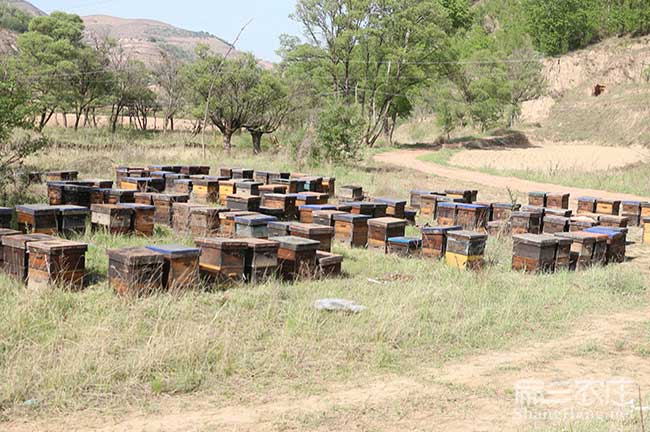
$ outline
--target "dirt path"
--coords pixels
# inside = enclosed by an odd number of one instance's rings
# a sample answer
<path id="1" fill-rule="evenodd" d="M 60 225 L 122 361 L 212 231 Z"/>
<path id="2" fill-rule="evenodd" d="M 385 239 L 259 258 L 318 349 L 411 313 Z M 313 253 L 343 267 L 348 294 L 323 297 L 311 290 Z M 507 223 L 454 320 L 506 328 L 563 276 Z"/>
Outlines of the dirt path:
<path id="1" fill-rule="evenodd" d="M 630 194 L 572 187 L 529 181 L 511 177 L 503 177 L 465 169 L 438 165 L 434 163 L 421 161 L 417 158 L 431 152 L 427 150 L 401 150 L 380 154 L 374 157 L 375 161 L 390 165 L 413 169 L 429 174 L 456 180 L 471 182 L 496 188 L 509 189 L 525 193 L 532 191 L 561 192 L 569 192 L 573 199 L 582 196 L 592 196 L 611 199 L 634 200 L 648 200 L 648 197 L 643 197 Z"/>
<path id="2" fill-rule="evenodd" d="M 97 431 L 201 431 L 224 430 L 252 431 L 291 430 L 440 430 L 454 431 L 521 430 L 532 425 L 529 420 L 516 413 L 515 390 L 518 382 L 525 379 L 541 380 L 547 383 L 578 379 L 607 380 L 613 377 L 626 377 L 646 389 L 650 384 L 650 368 L 639 367 L 646 361 L 634 351 L 634 341 L 644 341 L 638 327 L 650 320 L 650 308 L 600 317 L 588 318 L 572 333 L 563 338 L 521 347 L 511 351 L 495 352 L 475 356 L 438 368 L 425 368 L 412 377 L 389 375 L 361 384 L 333 385 L 323 394 L 308 396 L 280 394 L 253 405 L 219 406 L 197 396 L 179 397 L 161 401 L 156 414 L 144 412 L 127 413 L 117 417 L 105 417 L 84 413 L 40 423 L 6 423 L 0 428 L 6 432 L 90 430 Z M 597 355 L 590 354 L 593 349 L 597 347 Z"/>

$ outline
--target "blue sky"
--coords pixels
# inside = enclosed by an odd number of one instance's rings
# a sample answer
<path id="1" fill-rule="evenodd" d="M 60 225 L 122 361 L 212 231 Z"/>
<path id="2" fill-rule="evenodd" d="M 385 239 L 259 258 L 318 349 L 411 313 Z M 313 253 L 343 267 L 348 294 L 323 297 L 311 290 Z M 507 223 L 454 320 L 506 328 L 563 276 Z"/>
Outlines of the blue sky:
<path id="1" fill-rule="evenodd" d="M 184 29 L 209 32 L 229 41 L 234 39 L 242 26 L 249 20 L 253 20 L 242 36 L 237 48 L 241 50 L 253 52 L 258 57 L 269 60 L 278 60 L 275 52 L 279 44 L 278 39 L 280 34 L 285 33 L 300 35 L 300 27 L 288 17 L 295 7 L 295 0 L 191 0 L 171 1 L 149 0 L 30 0 L 32 4 L 49 13 L 55 10 L 61 10 L 82 15 L 102 14 L 128 18 L 143 18 L 159 20 Z"/>

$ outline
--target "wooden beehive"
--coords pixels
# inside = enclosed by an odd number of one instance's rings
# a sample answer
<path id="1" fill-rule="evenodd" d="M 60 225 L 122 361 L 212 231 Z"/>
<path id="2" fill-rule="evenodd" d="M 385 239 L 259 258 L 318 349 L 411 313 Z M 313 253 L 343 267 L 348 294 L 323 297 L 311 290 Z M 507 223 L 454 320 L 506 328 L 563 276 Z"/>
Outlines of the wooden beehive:
<path id="1" fill-rule="evenodd" d="M 300 222 L 305 223 L 313 223 L 314 219 L 313 215 L 315 211 L 316 212 L 326 210 L 334 210 L 337 208 L 332 205 L 304 205 L 299 208 L 300 218 Z"/>
<path id="2" fill-rule="evenodd" d="M 155 172 L 166 172 L 175 173 L 180 172 L 181 167 L 179 166 L 167 165 L 151 165 L 147 166 L 147 168 L 153 176 L 154 171 Z"/>
<path id="3" fill-rule="evenodd" d="M 48 182 L 47 185 L 48 200 L 50 205 L 61 205 L 64 203 L 63 196 L 64 187 L 65 183 L 63 182 Z"/>
<path id="4" fill-rule="evenodd" d="M 387 245 L 388 245 L 387 249 L 388 253 L 395 254 L 404 257 L 410 257 L 419 255 L 421 251 L 422 247 L 422 240 L 418 238 L 409 237 L 405 237 L 393 237 L 388 239 Z"/>
<path id="5" fill-rule="evenodd" d="M 588 214 L 592 214 L 596 212 L 596 204 L 599 199 L 592 197 L 578 197 L 577 214 L 579 215 Z"/>
<path id="6" fill-rule="evenodd" d="M 387 252 L 388 242 L 388 238 L 399 237 L 404 237 L 407 223 L 404 219 L 399 219 L 391 217 L 383 217 L 381 218 L 375 218 L 368 220 L 368 235 L 367 244 L 369 248 L 378 249 L 385 253 Z"/>
<path id="7" fill-rule="evenodd" d="M 267 194 L 262 197 L 262 206 L 268 208 L 277 209 L 283 210 L 284 218 L 282 219 L 293 220 L 297 218 L 296 195 L 278 194 Z"/>
<path id="8" fill-rule="evenodd" d="M 542 207 L 546 207 L 547 205 L 547 193 L 545 192 L 540 192 L 534 191 L 528 193 L 528 204 L 532 206 Z"/>
<path id="9" fill-rule="evenodd" d="M 234 168 L 236 169 L 232 169 L 232 178 L 236 180 L 249 179 L 253 180 L 254 176 L 254 170 L 252 169 Z"/>
<path id="10" fill-rule="evenodd" d="M 59 234 L 66 235 L 83 234 L 86 230 L 87 220 L 90 214 L 90 210 L 86 207 L 70 205 L 61 205 L 59 206 L 53 206 L 57 212 L 57 230 Z"/>
<path id="11" fill-rule="evenodd" d="M 458 225 L 458 204 L 450 202 L 438 202 L 437 205 L 437 211 L 436 209 L 437 217 L 437 225 L 448 226 Z"/>
<path id="12" fill-rule="evenodd" d="M 234 211 L 258 211 L 261 204 L 261 197 L 257 196 L 245 196 L 236 194 L 238 195 L 229 195 L 226 200 L 226 206 L 230 209 Z"/>
<path id="13" fill-rule="evenodd" d="M 189 195 L 177 193 L 167 193 L 165 194 L 154 194 L 152 198 L 155 209 L 154 219 L 155 223 L 168 226 L 173 226 L 173 205 L 176 203 L 187 203 L 189 200 Z"/>
<path id="14" fill-rule="evenodd" d="M 189 165 L 185 166 L 181 166 L 180 171 L 181 174 L 188 175 L 209 175 L 210 173 L 210 167 L 208 166 L 196 165 Z"/>
<path id="15" fill-rule="evenodd" d="M 328 194 L 313 192 L 304 192 L 296 194 L 296 207 L 298 208 L 304 205 L 324 205 L 328 204 L 329 198 Z"/>
<path id="16" fill-rule="evenodd" d="M 596 238 L 591 234 L 581 231 L 580 232 L 560 233 L 554 234 L 558 237 L 571 240 L 570 265 L 570 270 L 581 270 L 590 267 L 594 261 L 595 254 Z M 605 243 L 605 252 L 604 256 L 606 256 L 606 240 Z"/>
<path id="17" fill-rule="evenodd" d="M 605 199 L 597 199 L 596 208 L 596 213 L 606 215 L 612 215 L 616 216 L 619 215 L 621 201 L 617 200 Z"/>
<path id="18" fill-rule="evenodd" d="M 393 217 L 400 219 L 405 219 L 405 212 L 407 201 L 387 198 L 378 198 L 374 201 L 386 205 L 386 216 Z"/>
<path id="19" fill-rule="evenodd" d="M 268 230 L 267 226 L 269 222 L 274 222 L 278 220 L 274 217 L 260 214 L 249 215 L 239 216 L 235 218 L 236 229 L 235 233 L 237 237 L 248 238 L 268 238 Z"/>
<path id="20" fill-rule="evenodd" d="M 4 271 L 4 252 L 2 243 L 2 239 L 8 236 L 19 235 L 23 234 L 19 231 L 14 230 L 7 228 L 0 228 L 0 269 Z"/>
<path id="21" fill-rule="evenodd" d="M 544 207 L 535 206 L 529 205 L 525 205 L 521 207 L 521 211 L 523 212 L 536 213 L 541 213 L 543 218 L 546 215 L 548 210 L 552 210 Z"/>
<path id="22" fill-rule="evenodd" d="M 290 236 L 284 237 L 275 237 L 271 239 L 279 243 L 278 256 L 279 272 L 284 280 L 294 280 L 301 277 L 311 277 L 317 273 L 317 266 L 316 253 L 320 242 L 303 238 Z"/>
<path id="23" fill-rule="evenodd" d="M 219 203 L 219 180 L 201 179 L 197 180 L 193 180 L 193 186 L 191 196 L 192 201 L 200 203 Z"/>
<path id="24" fill-rule="evenodd" d="M 273 183 L 276 184 L 282 185 L 287 187 L 287 193 L 295 194 L 296 193 L 301 193 L 305 191 L 305 183 L 303 180 L 292 178 L 282 178 L 278 179 L 275 179 Z"/>
<path id="25" fill-rule="evenodd" d="M 489 221 L 489 207 L 484 205 L 472 204 L 457 204 L 456 224 L 462 226 L 464 230 L 473 231 L 478 231 L 487 232 L 487 224 Z"/>
<path id="26" fill-rule="evenodd" d="M 487 227 L 487 231 L 490 236 L 494 236 L 498 237 L 511 234 L 511 222 L 508 220 L 497 220 L 489 222 Z"/>
<path id="27" fill-rule="evenodd" d="M 368 216 L 373 217 L 374 209 L 374 204 L 369 202 L 350 202 L 349 204 L 351 207 L 350 213 L 355 214 L 367 215 Z"/>
<path id="28" fill-rule="evenodd" d="M 5 207 L 0 207 L 0 228 L 10 228 L 11 226 L 12 221 L 14 213 L 14 209 Z"/>
<path id="29" fill-rule="evenodd" d="M 68 170 L 64 170 L 60 171 L 50 171 L 43 174 L 47 182 L 48 181 L 73 181 L 77 180 L 78 176 L 78 171 Z"/>
<path id="30" fill-rule="evenodd" d="M 492 215 L 492 221 L 509 221 L 514 211 L 519 211 L 521 206 L 519 204 L 507 203 L 493 203 L 492 206 L 493 210 Z"/>
<path id="31" fill-rule="evenodd" d="M 255 215 L 259 213 L 244 211 L 231 211 L 227 212 L 219 213 L 220 223 L 220 234 L 223 236 L 233 237 L 236 233 L 236 225 L 235 218 L 242 216 Z"/>
<path id="32" fill-rule="evenodd" d="M 5 273 L 17 280 L 22 282 L 26 282 L 28 277 L 29 261 L 29 254 L 28 245 L 33 242 L 55 240 L 55 237 L 45 234 L 21 234 L 19 235 L 6 235 L 2 237 L 3 257 L 3 268 Z"/>
<path id="33" fill-rule="evenodd" d="M 222 207 L 195 207 L 190 210 L 191 213 L 190 218 L 190 224 L 191 234 L 195 237 L 207 237 L 217 235 L 220 230 L 220 220 L 219 215 L 230 210 Z"/>
<path id="34" fill-rule="evenodd" d="M 153 199 L 154 193 L 146 192 L 144 193 L 140 192 L 134 194 L 134 203 L 137 204 L 149 205 L 153 205 Z"/>
<path id="35" fill-rule="evenodd" d="M 603 215 L 599 217 L 599 221 L 600 225 L 605 227 L 620 228 L 625 228 L 629 226 L 629 222 L 628 217 Z"/>
<path id="36" fill-rule="evenodd" d="M 48 205 L 38 204 L 33 204 L 31 205 L 22 205 L 16 206 L 16 215 L 18 226 L 23 233 L 30 233 L 53 234 L 57 234 L 57 212 L 56 208 Z"/>
<path id="37" fill-rule="evenodd" d="M 188 176 L 183 174 L 173 173 L 168 173 L 165 177 L 165 191 L 168 192 L 174 192 L 175 190 L 176 181 L 181 180 L 187 179 L 190 177 Z"/>
<path id="38" fill-rule="evenodd" d="M 290 179 L 290 173 L 286 172 L 269 172 L 269 184 L 277 184 L 278 180 L 285 179 Z"/>
<path id="39" fill-rule="evenodd" d="M 143 247 L 134 247 L 132 248 L 116 249 L 108 250 L 109 264 L 108 278 L 110 287 L 119 295 L 126 296 L 144 296 L 162 291 L 163 287 L 163 271 L 165 260 L 163 255 Z"/>
<path id="40" fill-rule="evenodd" d="M 569 219 L 569 232 L 576 232 L 583 231 L 587 229 L 598 225 L 598 219 L 586 216 L 576 216 Z"/>
<path id="41" fill-rule="evenodd" d="M 344 212 L 337 210 L 321 210 L 315 211 L 312 214 L 313 223 L 321 225 L 334 227 L 335 223 L 334 216 L 338 214 L 344 214 Z"/>
<path id="42" fill-rule="evenodd" d="M 218 282 L 240 282 L 244 280 L 245 274 L 245 261 L 247 246 L 247 242 L 242 240 L 212 237 L 210 238 L 201 238 L 196 240 L 197 246 L 201 249 L 200 266 L 200 270 L 203 275 L 210 280 Z"/>
<path id="43" fill-rule="evenodd" d="M 250 196 L 259 196 L 260 194 L 259 188 L 264 185 L 260 182 L 248 181 L 241 181 L 236 184 L 237 195 Z"/>
<path id="44" fill-rule="evenodd" d="M 305 182 L 304 191 L 322 193 L 324 193 L 323 184 L 323 178 L 314 176 L 306 176 L 299 179 Z"/>
<path id="45" fill-rule="evenodd" d="M 487 213 L 486 217 L 487 217 L 486 227 L 483 229 L 487 229 L 487 223 L 493 220 L 493 203 L 489 202 L 475 202 L 474 205 L 482 206 L 486 207 Z"/>
<path id="46" fill-rule="evenodd" d="M 447 247 L 445 255 L 445 260 L 446 264 L 452 267 L 462 269 L 469 269 L 473 270 L 482 268 L 484 264 L 484 255 L 487 239 L 487 234 L 482 234 L 474 232 L 473 231 L 449 231 L 447 234 Z"/>
<path id="47" fill-rule="evenodd" d="M 246 243 L 245 264 L 245 280 L 252 283 L 258 283 L 263 282 L 273 277 L 277 274 L 278 264 L 278 258 L 279 242 L 272 240 L 252 238 L 241 240 Z"/>
<path id="48" fill-rule="evenodd" d="M 625 228 L 592 227 L 584 231 L 591 233 L 605 235 L 608 237 L 607 244 L 606 263 L 621 263 L 625 262 L 627 239 L 628 230 Z"/>
<path id="49" fill-rule="evenodd" d="M 135 191 L 131 190 L 117 189 L 112 189 L 107 191 L 106 192 L 106 197 L 105 201 L 109 204 L 130 203 L 135 203 Z"/>
<path id="50" fill-rule="evenodd" d="M 31 242 L 27 245 L 29 252 L 28 286 L 32 289 L 37 289 L 55 285 L 72 290 L 83 290 L 85 273 L 85 254 L 88 248 L 88 244 L 57 239 L 57 240 Z"/>
<path id="51" fill-rule="evenodd" d="M 227 201 L 227 197 L 233 195 L 237 194 L 237 186 L 238 180 L 227 180 L 219 182 L 219 203 L 222 205 L 226 205 Z"/>
<path id="52" fill-rule="evenodd" d="M 283 210 L 261 206 L 258 210 L 259 213 L 269 216 L 273 216 L 277 219 L 283 220 L 281 219 L 286 219 L 286 216 Z"/>
<path id="53" fill-rule="evenodd" d="M 607 261 L 608 235 L 603 233 L 597 232 L 591 232 L 585 231 L 582 233 L 593 236 L 595 240 L 593 253 L 592 260 L 592 264 L 597 265 L 606 265 Z"/>
<path id="54" fill-rule="evenodd" d="M 295 222 L 288 222 L 277 221 L 273 222 L 269 222 L 267 226 L 269 238 L 274 237 L 281 237 L 290 235 L 290 227 Z"/>
<path id="55" fill-rule="evenodd" d="M 174 293 L 182 292 L 197 289 L 199 284 L 199 259 L 201 252 L 199 248 L 190 248 L 178 245 L 161 245 L 159 246 L 150 246 L 146 248 L 160 254 L 164 257 L 163 272 L 162 278 L 163 288 Z"/>
<path id="56" fill-rule="evenodd" d="M 319 242 L 318 250 L 329 252 L 331 252 L 332 242 L 334 235 L 334 228 L 330 226 L 327 226 L 310 223 L 293 223 L 289 225 L 290 236 L 305 238 Z"/>
<path id="57" fill-rule="evenodd" d="M 103 204 L 108 202 L 108 191 L 111 189 L 98 188 L 92 187 L 94 188 L 90 188 L 90 205 L 95 204 Z"/>
<path id="58" fill-rule="evenodd" d="M 161 178 L 144 177 L 138 178 L 128 177 L 121 182 L 120 188 L 128 190 L 135 190 L 141 192 L 147 192 L 160 193 L 164 191 L 166 187 L 165 179 Z"/>
<path id="59" fill-rule="evenodd" d="M 173 192 L 190 196 L 192 192 L 193 188 L 194 180 L 189 178 L 184 179 L 178 179 L 174 181 L 174 185 Z"/>
<path id="60" fill-rule="evenodd" d="M 554 216 L 546 215 L 543 220 L 543 233 L 550 234 L 561 232 L 569 232 L 569 218 L 558 216 Z"/>
<path id="61" fill-rule="evenodd" d="M 342 268 L 343 256 L 319 250 L 316 253 L 316 258 L 318 266 L 318 272 L 320 277 L 336 277 L 342 275 Z"/>
<path id="62" fill-rule="evenodd" d="M 447 234 L 451 231 L 458 231 L 462 230 L 462 226 L 447 226 L 425 227 L 421 229 L 422 237 L 422 252 L 424 256 L 435 258 L 442 258 L 445 256 L 447 243 Z"/>
<path id="63" fill-rule="evenodd" d="M 348 214 L 339 214 L 334 216 L 335 224 L 335 239 L 352 247 L 366 247 L 368 239 L 368 220 L 372 218 L 366 215 Z"/>
<path id="64" fill-rule="evenodd" d="M 132 228 L 132 222 L 134 211 L 119 204 L 96 204 L 91 207 L 91 221 L 93 229 L 103 229 L 112 234 L 127 234 L 131 232 Z"/>
<path id="65" fill-rule="evenodd" d="M 546 207 L 548 208 L 544 208 L 544 216 L 555 216 L 569 218 L 573 216 L 573 211 L 569 209 L 564 209 L 550 208 Z"/>
<path id="66" fill-rule="evenodd" d="M 528 233 L 533 234 L 541 234 L 543 226 L 543 213 L 537 212 L 530 212 L 518 211 L 512 213 L 510 221 L 512 234 L 524 234 Z"/>
<path id="67" fill-rule="evenodd" d="M 431 195 L 436 193 L 432 191 L 422 190 L 411 190 L 410 193 L 410 207 L 419 210 L 421 206 L 422 200 L 422 196 Z"/>
<path id="68" fill-rule="evenodd" d="M 259 195 L 263 197 L 268 194 L 285 194 L 287 191 L 287 186 L 281 185 L 272 184 L 268 184 L 259 187 Z"/>
<path id="69" fill-rule="evenodd" d="M 459 199 L 461 203 L 471 204 L 477 200 L 478 190 L 450 189 L 446 189 L 443 194 L 452 199 Z"/>
<path id="70" fill-rule="evenodd" d="M 512 268 L 513 270 L 529 272 L 551 272 L 555 270 L 558 241 L 557 237 L 547 234 L 518 234 L 513 236 L 513 249 Z"/>
<path id="71" fill-rule="evenodd" d="M 419 200 L 420 204 L 420 213 L 422 217 L 429 221 L 435 220 L 437 216 L 437 203 L 443 196 L 435 194 L 424 194 L 426 195 L 421 195 Z"/>
<path id="72" fill-rule="evenodd" d="M 548 193 L 546 197 L 546 205 L 545 207 L 561 209 L 569 209 L 570 193 Z"/>
<path id="73" fill-rule="evenodd" d="M 267 171 L 255 170 L 253 178 L 254 181 L 263 184 L 261 185 L 265 185 L 269 184 L 269 172 Z"/>
<path id="74" fill-rule="evenodd" d="M 555 262 L 554 268 L 556 272 L 562 271 L 566 271 L 570 270 L 571 266 L 571 249 L 573 243 L 571 239 L 557 237 L 557 244 Z"/>
<path id="75" fill-rule="evenodd" d="M 336 195 L 339 201 L 344 202 L 353 202 L 362 201 L 364 197 L 363 194 L 363 190 L 361 186 L 350 185 L 346 185 L 338 188 Z"/>
<path id="76" fill-rule="evenodd" d="M 132 210 L 131 231 L 138 235 L 150 237 L 154 235 L 154 228 L 155 208 L 153 205 L 139 204 L 132 204 L 129 203 L 125 204 L 119 204 L 120 207 L 128 208 Z"/>
<path id="77" fill-rule="evenodd" d="M 650 202 L 646 202 L 644 201 L 640 203 L 641 209 L 641 219 L 642 219 L 646 217 L 650 217 Z"/>
<path id="78" fill-rule="evenodd" d="M 641 221 L 641 201 L 623 201 L 621 204 L 621 216 L 627 218 L 630 226 L 639 226 Z"/>
<path id="79" fill-rule="evenodd" d="M 209 208 L 206 205 L 193 203 L 173 203 L 172 208 L 172 227 L 174 231 L 180 234 L 189 234 L 191 231 L 191 226 L 192 210 L 198 208 Z"/>
<path id="80" fill-rule="evenodd" d="M 642 243 L 646 245 L 650 244 L 650 217 L 645 217 L 643 218 L 642 219 L 642 226 L 643 230 L 642 237 Z"/>
<path id="81" fill-rule="evenodd" d="M 335 183 L 336 181 L 335 177 L 323 177 L 322 184 L 323 189 L 322 192 L 327 194 L 331 198 L 335 198 L 336 194 L 336 187 Z"/>
<path id="82" fill-rule="evenodd" d="M 220 176 L 232 178 L 232 168 L 227 167 L 223 167 L 219 169 Z"/>
<path id="83" fill-rule="evenodd" d="M 411 226 L 415 226 L 417 221 L 416 222 L 417 214 L 417 210 L 407 208 L 404 213 L 404 217 L 409 225 Z"/>

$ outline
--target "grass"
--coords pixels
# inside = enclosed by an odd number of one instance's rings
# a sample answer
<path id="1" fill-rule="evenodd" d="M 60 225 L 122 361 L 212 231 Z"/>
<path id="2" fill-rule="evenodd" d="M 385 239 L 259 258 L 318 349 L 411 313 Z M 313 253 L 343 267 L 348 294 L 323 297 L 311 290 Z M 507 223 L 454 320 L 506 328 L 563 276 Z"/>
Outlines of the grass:
<path id="1" fill-rule="evenodd" d="M 324 392 L 332 382 L 361 380 L 387 374 L 414 375 L 419 368 L 442 364 L 476 352 L 515 346 L 526 341 L 559 336 L 585 314 L 633 308 L 647 301 L 646 282 L 632 267 L 594 268 L 581 273 L 532 276 L 510 271 L 510 241 L 490 239 L 487 268 L 479 273 L 456 271 L 435 260 L 406 259 L 338 246 L 335 251 L 344 255 L 345 278 L 287 284 L 275 280 L 259 286 L 242 286 L 227 290 L 203 290 L 179 296 L 159 295 L 137 300 L 116 297 L 106 283 L 107 248 L 177 241 L 188 245 L 193 241 L 161 228 L 153 240 L 93 233 L 78 238 L 90 244 L 86 265 L 96 282 L 79 294 L 61 290 L 31 291 L 0 275 L 0 412 L 4 420 L 85 409 L 105 411 L 145 406 L 161 396 L 194 393 L 239 403 L 256 399 L 260 394 L 295 391 L 305 394 Z M 205 160 L 199 149 L 179 145 L 185 136 L 169 135 L 137 139 L 137 143 L 105 148 L 101 142 L 96 150 L 60 146 L 29 159 L 29 164 L 40 167 L 79 168 L 84 176 L 113 177 L 112 165 L 179 162 L 207 163 L 214 168 L 223 165 L 289 169 L 292 164 L 286 155 L 269 153 L 254 159 L 243 140 L 230 156 L 213 147 Z M 368 163 L 352 167 L 307 167 L 314 172 L 336 175 L 338 184 L 360 183 L 375 195 L 403 196 L 424 177 L 409 171 L 391 172 Z M 315 300 L 327 297 L 349 298 L 369 308 L 359 316 L 319 313 L 312 306 Z M 56 132 L 60 141 L 92 143 L 92 134 L 75 136 L 67 132 Z M 118 137 L 122 143 L 134 138 Z"/>

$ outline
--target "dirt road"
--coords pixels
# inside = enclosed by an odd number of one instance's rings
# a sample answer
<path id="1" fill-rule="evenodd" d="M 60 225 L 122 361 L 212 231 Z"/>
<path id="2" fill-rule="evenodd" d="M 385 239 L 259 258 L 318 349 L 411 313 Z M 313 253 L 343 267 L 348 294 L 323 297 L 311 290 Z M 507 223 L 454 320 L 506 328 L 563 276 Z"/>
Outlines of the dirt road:
<path id="1" fill-rule="evenodd" d="M 438 165 L 433 163 L 418 160 L 417 158 L 431 152 L 427 150 L 401 150 L 380 154 L 374 157 L 375 161 L 390 165 L 413 169 L 429 174 L 456 180 L 471 182 L 496 188 L 509 189 L 525 193 L 532 191 L 559 192 L 569 192 L 573 199 L 582 196 L 591 196 L 611 199 L 634 200 L 648 200 L 648 197 L 643 197 L 630 194 L 572 187 L 529 181 L 511 177 L 503 177 L 465 169 Z"/>

